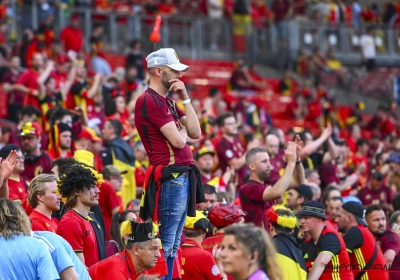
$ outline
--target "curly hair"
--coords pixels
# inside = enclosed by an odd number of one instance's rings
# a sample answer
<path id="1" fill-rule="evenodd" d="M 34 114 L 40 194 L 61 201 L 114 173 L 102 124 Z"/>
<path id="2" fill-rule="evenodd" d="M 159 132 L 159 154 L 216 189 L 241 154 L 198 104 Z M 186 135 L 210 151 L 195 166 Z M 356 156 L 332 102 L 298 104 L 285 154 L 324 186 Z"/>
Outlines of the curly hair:
<path id="1" fill-rule="evenodd" d="M 76 204 L 76 197 L 75 193 L 84 189 L 85 187 L 89 189 L 93 186 L 97 184 L 97 179 L 93 174 L 91 170 L 79 164 L 77 164 L 70 167 L 66 172 L 66 173 L 61 176 L 57 182 L 59 191 L 62 197 L 66 198 L 65 205 L 68 209 L 72 207 Z"/>
<path id="2" fill-rule="evenodd" d="M 31 228 L 30 222 L 28 217 L 21 207 L 11 201 L 7 199 L 1 198 L 0 201 L 0 236 L 7 240 L 12 238 L 16 235 L 22 234 L 26 236 L 30 236 Z"/>
<path id="3" fill-rule="evenodd" d="M 53 167 L 57 166 L 58 170 L 58 175 L 61 176 L 61 175 L 66 173 L 66 172 L 72 165 L 80 163 L 73 158 L 58 158 L 52 162 L 51 166 Z"/>

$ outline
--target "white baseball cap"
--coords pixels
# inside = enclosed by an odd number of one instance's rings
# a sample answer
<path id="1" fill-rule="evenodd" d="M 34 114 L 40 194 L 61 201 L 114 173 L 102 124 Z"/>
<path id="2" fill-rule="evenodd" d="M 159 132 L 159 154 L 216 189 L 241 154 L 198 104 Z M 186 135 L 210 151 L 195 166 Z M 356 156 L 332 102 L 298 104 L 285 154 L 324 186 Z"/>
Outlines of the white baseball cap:
<path id="1" fill-rule="evenodd" d="M 146 57 L 147 65 L 148 63 L 148 68 L 153 68 L 159 66 L 167 66 L 172 69 L 176 71 L 182 72 L 186 72 L 189 68 L 187 65 L 180 63 L 179 58 L 174 49 L 170 48 L 164 48 L 157 51 L 153 52 Z"/>

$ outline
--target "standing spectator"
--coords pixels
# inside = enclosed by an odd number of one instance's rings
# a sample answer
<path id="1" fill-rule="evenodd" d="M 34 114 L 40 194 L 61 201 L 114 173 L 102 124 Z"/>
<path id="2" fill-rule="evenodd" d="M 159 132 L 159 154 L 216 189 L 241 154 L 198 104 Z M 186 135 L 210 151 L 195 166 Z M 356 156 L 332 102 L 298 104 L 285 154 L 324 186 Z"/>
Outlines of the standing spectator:
<path id="1" fill-rule="evenodd" d="M 211 280 L 213 279 L 217 280 L 226 279 L 219 268 L 212 254 L 202 248 L 200 244 L 204 239 L 207 233 L 211 233 L 211 225 L 208 219 L 200 211 L 196 211 L 196 217 L 187 217 L 183 231 L 186 237 L 184 242 L 181 246 L 182 250 L 182 280 L 203 279 Z M 202 262 L 198 262 L 200 258 Z"/>
<path id="2" fill-rule="evenodd" d="M 178 13 L 177 12 L 176 6 L 173 1 L 174 0 L 161 0 L 161 2 L 159 6 L 158 7 L 158 11 L 161 16 L 166 17 L 170 17 Z"/>
<path id="3" fill-rule="evenodd" d="M 30 184 L 29 197 L 28 196 L 29 203 L 34 209 L 29 216 L 32 224 L 32 230 L 49 231 L 55 233 L 57 229 L 59 223 L 57 219 L 52 218 L 52 211 L 58 211 L 60 208 L 60 198 L 57 192 L 57 179 L 54 175 L 48 174 L 40 174 L 34 178 Z"/>
<path id="4" fill-rule="evenodd" d="M 44 244 L 31 237 L 31 229 L 29 219 L 22 209 L 8 199 L 0 198 L 0 246 L 2 250 L 0 269 L 0 279 L 26 279 L 39 280 L 44 279 L 53 280 L 60 279 L 59 275 L 55 267 L 49 252 Z"/>
<path id="5" fill-rule="evenodd" d="M 51 159 L 49 155 L 40 148 L 41 136 L 41 129 L 38 123 L 32 122 L 26 122 L 22 127 L 20 135 L 22 140 L 22 151 L 25 157 L 24 170 L 20 175 L 25 176 L 29 183 L 36 175 L 44 173 L 51 174 Z"/>
<path id="6" fill-rule="evenodd" d="M 122 186 L 122 175 L 127 173 L 127 171 L 121 171 L 116 167 L 112 165 L 108 165 L 103 168 L 102 173 L 103 177 L 105 181 L 100 187 L 101 191 L 101 195 L 99 197 L 99 205 L 102 211 L 103 216 L 105 225 L 106 242 L 111 239 L 110 232 L 110 228 L 111 224 L 112 216 L 118 212 L 121 203 L 119 198 L 116 192 L 120 191 Z"/>
<path id="7" fill-rule="evenodd" d="M 79 52 L 83 50 L 83 33 L 81 29 L 80 28 L 80 22 L 77 14 L 73 14 L 75 15 L 72 15 L 70 25 L 66 27 L 62 30 L 60 35 L 60 39 L 64 45 L 64 49 L 67 53 L 70 49 L 76 52 Z"/>
<path id="8" fill-rule="evenodd" d="M 99 193 L 98 184 L 103 182 L 94 176 L 98 176 L 97 172 L 87 167 L 80 165 L 73 165 L 68 169 L 64 175 L 59 178 L 58 187 L 62 197 L 67 200 L 65 202 L 65 207 L 69 209 L 63 216 L 58 227 L 57 233 L 65 239 L 72 247 L 80 260 L 88 267 L 100 261 L 106 257 L 104 237 L 104 233 L 98 222 L 94 214 L 90 212 L 90 207 L 98 204 Z"/>
<path id="9" fill-rule="evenodd" d="M 371 71 L 375 69 L 376 49 L 375 44 L 374 29 L 372 26 L 368 26 L 370 27 L 367 27 L 366 34 L 362 35 L 360 39 L 360 48 L 363 66 L 364 64 L 367 70 L 367 71 Z"/>
<path id="10" fill-rule="evenodd" d="M 239 188 L 243 183 L 244 178 L 247 174 L 245 163 L 245 149 L 242 145 L 237 136 L 238 132 L 237 123 L 235 118 L 232 112 L 226 112 L 219 115 L 217 121 L 222 133 L 222 138 L 218 144 L 216 148 L 219 161 L 219 165 L 223 173 L 227 171 L 228 167 L 230 167 L 236 170 L 234 178 L 232 180 L 235 188 Z M 248 149 L 253 148 L 249 145 Z"/>
<path id="11" fill-rule="evenodd" d="M 50 129 L 49 134 L 49 144 L 48 153 L 50 157 L 54 160 L 60 157 L 65 158 L 69 158 L 73 157 L 74 153 L 73 146 L 74 144 L 72 140 L 72 133 L 71 128 L 66 124 L 61 122 L 56 124 Z"/>
<path id="12" fill-rule="evenodd" d="M 0 157 L 5 160 L 10 154 L 13 150 L 17 152 L 17 162 L 13 169 L 9 178 L 8 179 L 8 191 L 9 193 L 7 198 L 12 201 L 21 203 L 27 194 L 27 190 L 28 186 L 27 187 L 26 180 L 20 175 L 24 170 L 24 156 L 21 151 L 20 147 L 10 144 L 3 147 L 0 151 Z"/>
<path id="13" fill-rule="evenodd" d="M 286 207 L 287 207 L 296 215 L 301 209 L 304 204 L 305 203 L 312 200 L 313 194 L 311 189 L 308 185 L 302 184 L 294 189 L 290 189 L 287 193 L 287 198 L 286 196 L 287 203 Z"/>
<path id="14" fill-rule="evenodd" d="M 135 66 L 137 70 L 137 78 L 141 80 L 145 79 L 144 78 L 144 60 L 143 56 L 141 43 L 140 40 L 136 39 L 130 43 L 130 50 L 126 58 L 125 68 L 128 69 L 132 66 Z"/>
<path id="15" fill-rule="evenodd" d="M 103 261 L 96 264 L 89 269 L 89 273 L 92 280 L 126 279 L 136 279 L 145 270 L 155 267 L 155 266 L 160 255 L 159 249 L 161 245 L 160 241 L 158 237 L 156 228 L 150 220 L 142 223 L 130 220 L 122 223 L 121 228 L 121 235 L 125 242 L 126 247 L 122 252 L 108 258 Z"/>
<path id="16" fill-rule="evenodd" d="M 211 44 L 210 48 L 215 51 L 218 47 L 217 43 L 218 39 L 218 37 L 221 33 L 221 19 L 223 19 L 224 11 L 224 3 L 223 1 L 215 0 L 207 0 L 207 11 L 209 19 L 212 20 L 213 26 L 211 30 Z"/>
<path id="17" fill-rule="evenodd" d="M 25 68 L 29 68 L 31 66 L 31 62 L 32 56 L 36 51 L 37 53 L 37 47 L 38 41 L 34 34 L 33 30 L 31 27 L 27 26 L 23 28 L 22 41 L 22 42 L 19 46 L 19 54 L 21 62 L 21 66 Z"/>
<path id="18" fill-rule="evenodd" d="M 288 0 L 274 0 L 274 1 L 271 8 L 273 12 L 274 16 L 274 18 L 275 26 L 277 30 L 278 38 L 282 41 L 286 40 L 288 35 L 288 31 L 287 22 L 285 22 L 289 19 L 293 12 L 290 4 Z"/>
<path id="19" fill-rule="evenodd" d="M 193 155 L 187 142 L 188 138 L 197 139 L 201 136 L 200 126 L 184 84 L 181 80 L 182 72 L 187 71 L 189 67 L 181 63 L 175 51 L 169 47 L 152 53 L 146 58 L 150 75 L 150 81 L 149 88 L 137 99 L 135 114 L 135 122 L 140 124 L 137 128 L 146 150 L 151 164 L 146 175 L 153 174 L 163 182 L 159 187 L 162 193 L 156 190 L 154 181 L 148 185 L 144 199 L 144 206 L 141 210 L 140 217 L 144 219 L 151 218 L 156 222 L 160 221 L 160 234 L 168 269 L 167 280 L 171 279 L 175 257 L 177 252 L 184 223 L 186 219 L 186 215 L 195 216 L 195 205 L 205 200 L 199 171 L 194 164 Z M 178 94 L 184 105 L 186 116 L 167 95 L 168 91 Z M 156 206 L 159 194 L 161 198 Z M 181 186 L 179 188 L 173 187 L 177 185 Z"/>
<path id="20" fill-rule="evenodd" d="M 279 180 L 280 176 L 283 172 L 285 168 L 286 164 L 284 157 L 284 154 L 280 152 L 279 147 L 279 138 L 274 134 L 268 134 L 265 139 L 265 143 L 266 151 L 267 151 L 270 158 L 270 162 L 272 167 L 270 173 L 269 179 L 271 182 L 275 182 Z"/>
<path id="21" fill-rule="evenodd" d="M 250 172 L 249 181 L 240 187 L 239 194 L 241 205 L 244 211 L 248 213 L 245 218 L 245 222 L 253 222 L 256 226 L 263 227 L 268 230 L 270 222 L 265 212 L 275 204 L 277 200 L 282 198 L 286 190 L 290 187 L 296 187 L 304 182 L 304 171 L 300 160 L 297 160 L 299 152 L 296 152 L 296 144 L 290 141 L 288 147 L 285 151 L 285 155 L 287 163 L 284 173 L 281 177 L 273 186 L 266 184 L 271 166 L 269 162 L 269 157 L 264 148 L 254 148 L 248 151 L 246 155 L 246 164 Z"/>
<path id="22" fill-rule="evenodd" d="M 383 176 L 380 172 L 376 172 L 372 174 L 369 184 L 365 187 L 360 190 L 358 194 L 358 197 L 361 201 L 363 205 L 368 206 L 373 204 L 381 206 L 385 211 L 391 211 L 391 206 L 390 204 L 392 200 L 392 195 L 390 189 L 383 184 Z"/>
<path id="23" fill-rule="evenodd" d="M 308 273 L 308 279 L 333 279 L 337 278 L 341 279 L 350 280 L 354 279 L 350 264 L 352 264 L 349 259 L 345 244 L 338 232 L 327 228 L 324 222 L 326 220 L 325 207 L 321 202 L 314 201 L 310 201 L 304 204 L 302 209 L 298 214 L 300 217 L 300 221 L 303 232 L 311 235 L 311 238 L 306 239 L 302 246 L 302 250 Z"/>
<path id="24" fill-rule="evenodd" d="M 107 150 L 101 155 L 104 166 L 110 165 L 114 165 L 120 170 L 124 170 L 128 171 L 124 174 L 121 192 L 121 198 L 124 204 L 128 203 L 132 199 L 136 198 L 136 192 L 134 178 L 134 168 L 135 160 L 133 152 L 131 148 L 121 137 L 123 128 L 121 122 L 117 120 L 113 119 L 109 119 L 105 124 L 102 132 L 103 138 L 105 141 Z"/>
<path id="25" fill-rule="evenodd" d="M 292 279 L 305 280 L 307 277 L 306 265 L 301 250 L 292 234 L 297 225 L 297 219 L 294 214 L 287 208 L 281 206 L 277 206 L 268 210 L 267 214 L 271 222 L 270 234 L 274 243 L 277 253 L 278 261 L 284 275 L 285 275 L 284 279 Z"/>
<path id="26" fill-rule="evenodd" d="M 55 265 L 61 279 L 76 279 L 77 275 L 79 280 L 90 280 L 90 278 L 87 270 L 85 267 L 76 255 L 72 248 L 65 239 L 56 234 L 46 231 L 35 231 L 32 236 L 35 239 L 45 244 L 52 257 L 54 265 Z"/>
<path id="27" fill-rule="evenodd" d="M 377 267 L 382 268 L 386 264 L 385 259 L 371 232 L 366 228 L 367 224 L 364 219 L 366 210 L 362 204 L 354 201 L 350 201 L 343 204 L 337 216 L 336 222 L 337 222 L 340 232 L 344 233 L 344 240 L 350 259 L 352 266 L 354 277 L 358 279 L 365 275 L 366 278 L 387 280 L 389 279 L 387 271 L 379 270 L 374 269 Z"/>
<path id="28" fill-rule="evenodd" d="M 386 228 L 387 225 L 385 213 L 382 208 L 377 205 L 371 205 L 366 208 L 365 216 L 369 231 L 373 234 L 382 252 L 386 263 L 386 267 L 390 267 L 389 278 L 391 280 L 396 280 L 400 279 L 400 239 L 395 232 L 391 230 Z"/>

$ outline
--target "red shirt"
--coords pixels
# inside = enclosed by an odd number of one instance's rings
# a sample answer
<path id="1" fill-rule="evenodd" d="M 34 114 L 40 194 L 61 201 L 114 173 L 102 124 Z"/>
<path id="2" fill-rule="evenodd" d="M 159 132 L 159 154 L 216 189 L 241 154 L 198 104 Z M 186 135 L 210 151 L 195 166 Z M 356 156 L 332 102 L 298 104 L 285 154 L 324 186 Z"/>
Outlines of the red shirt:
<path id="1" fill-rule="evenodd" d="M 26 190 L 26 185 L 24 181 L 20 176 L 18 180 L 18 181 L 14 179 L 10 178 L 8 179 L 9 197 L 8 199 L 12 201 L 18 201 L 22 202 L 22 201 L 25 197 L 27 195 Z"/>
<path id="2" fill-rule="evenodd" d="M 37 80 L 39 76 L 39 72 L 34 71 L 34 70 L 29 69 L 22 73 L 21 75 L 18 79 L 16 83 L 16 84 L 20 84 L 23 85 L 31 90 L 38 90 L 38 85 Z M 38 101 L 36 97 L 29 93 L 24 96 L 24 105 L 28 105 L 28 104 L 36 107 L 40 107 Z"/>
<path id="3" fill-rule="evenodd" d="M 263 227 L 269 231 L 269 226 L 270 222 L 265 212 L 269 209 L 276 204 L 276 201 L 263 201 L 263 193 L 266 188 L 271 186 L 264 185 L 252 180 L 250 180 L 242 185 L 239 191 L 240 203 L 244 212 L 248 213 L 244 218 L 246 223 L 253 222 L 256 226 Z"/>
<path id="4" fill-rule="evenodd" d="M 83 253 L 85 260 L 85 265 L 89 267 L 100 261 L 99 260 L 97 238 L 90 222 L 88 218 L 82 216 L 73 210 L 69 210 L 62 218 L 60 222 L 58 227 L 57 234 L 63 237 L 71 246 L 76 253 Z"/>
<path id="5" fill-rule="evenodd" d="M 245 152 L 245 150 L 242 145 L 240 141 L 236 138 L 231 142 L 223 137 L 218 144 L 216 148 L 217 153 L 219 161 L 219 165 L 223 174 L 226 171 L 229 161 L 234 158 L 238 158 L 242 157 Z M 236 170 L 235 175 L 233 182 L 234 182 L 235 186 L 242 186 L 244 178 L 247 174 L 247 169 L 244 164 L 239 170 Z"/>
<path id="6" fill-rule="evenodd" d="M 333 230 L 338 231 L 338 225 L 333 219 L 333 221 L 328 219 L 328 220 L 325 221 L 325 223 L 326 227 Z"/>
<path id="7" fill-rule="evenodd" d="M 345 244 L 341 236 L 336 231 L 329 229 L 325 227 L 321 233 L 317 243 L 315 244 L 313 239 L 309 238 L 303 243 L 302 247 L 302 251 L 304 258 L 306 262 L 307 272 L 310 272 L 314 263 L 320 252 L 327 252 L 332 254 L 332 258 L 326 266 L 321 275 L 319 279 L 326 280 L 340 279 L 343 280 L 353 280 L 354 278 L 350 265 L 354 262 L 350 262 L 348 253 L 347 253 Z"/>
<path id="8" fill-rule="evenodd" d="M 343 238 L 345 242 L 346 246 L 352 266 L 354 276 L 356 277 L 360 271 L 360 269 L 364 268 L 366 263 L 370 260 L 373 255 L 375 248 L 376 242 L 371 232 L 365 227 L 361 225 L 356 226 L 358 227 L 351 227 L 345 234 Z M 383 270 L 386 264 L 382 251 L 378 247 L 378 253 L 376 258 L 372 265 L 364 275 L 365 279 L 370 279 L 389 280 L 388 272 Z"/>
<path id="9" fill-rule="evenodd" d="M 194 163 L 192 151 L 187 143 L 183 149 L 178 149 L 172 146 L 159 129 L 169 122 L 174 122 L 178 130 L 180 130 L 180 126 L 179 119 L 186 115 L 174 104 L 174 108 L 173 112 L 167 102 L 174 103 L 172 99 L 168 97 L 164 98 L 149 87 L 138 99 L 136 103 L 135 118 L 135 122 L 138 124 L 137 129 L 142 140 L 150 161 L 151 165 L 161 165 L 165 166 L 170 165 L 179 165 L 184 166 L 191 165 Z"/>
<path id="10" fill-rule="evenodd" d="M 49 219 L 48 217 L 34 209 L 30 215 L 29 216 L 29 217 L 31 221 L 31 226 L 33 231 L 49 231 L 55 233 L 56 233 L 59 223 L 58 219 L 53 218 Z"/>
<path id="11" fill-rule="evenodd" d="M 358 194 L 358 197 L 361 201 L 363 205 L 367 206 L 372 204 L 376 204 L 379 205 L 383 202 L 385 202 L 389 204 L 391 204 L 392 198 L 391 192 L 389 188 L 385 186 L 383 186 L 377 191 L 375 191 L 369 188 L 370 187 L 365 187 L 360 190 Z"/>
<path id="12" fill-rule="evenodd" d="M 165 15 L 171 15 L 176 9 L 175 5 L 173 4 L 167 5 L 169 4 L 163 3 L 161 3 L 158 7 L 158 11 L 164 14 Z"/>
<path id="13" fill-rule="evenodd" d="M 219 279 L 217 280 L 224 279 L 211 253 L 204 250 L 201 245 L 190 239 L 186 238 L 185 242 L 181 245 L 182 253 L 182 280 L 201 280 L 208 279 L 206 280 Z"/>
<path id="14" fill-rule="evenodd" d="M 29 204 L 28 200 L 29 190 L 28 192 L 24 198 L 23 199 L 21 203 L 22 208 L 23 208 L 28 216 L 33 212 L 33 209 L 31 205 Z"/>
<path id="15" fill-rule="evenodd" d="M 105 228 L 106 240 L 111 240 L 110 229 L 112 217 L 112 210 L 120 205 L 120 200 L 111 184 L 106 181 L 100 186 L 99 205 L 101 209 L 104 220 Z"/>
<path id="16" fill-rule="evenodd" d="M 202 244 L 201 244 L 203 249 L 211 253 L 215 245 L 216 245 L 220 246 L 222 242 L 224 236 L 224 232 L 222 231 L 218 231 L 213 235 L 203 240 Z"/>
<path id="17" fill-rule="evenodd" d="M 83 34 L 81 29 L 76 29 L 72 27 L 68 26 L 63 29 L 60 35 L 60 40 L 63 41 L 65 50 L 67 53 L 70 49 L 76 52 L 79 52 L 83 47 Z"/>
<path id="18" fill-rule="evenodd" d="M 280 179 L 281 175 L 280 175 L 284 170 L 286 166 L 286 161 L 285 163 L 284 157 L 282 153 L 279 153 L 273 157 L 271 156 L 270 160 L 270 164 L 271 164 L 273 168 L 270 172 L 269 179 L 269 181 L 274 182 L 278 181 Z"/>
<path id="19" fill-rule="evenodd" d="M 375 238 L 382 251 L 383 255 L 387 250 L 393 250 L 395 253 L 395 257 L 390 268 L 389 277 L 390 280 L 399 280 L 400 278 L 400 240 L 396 233 L 390 230 L 386 230 L 383 235 L 377 236 Z"/>
<path id="20" fill-rule="evenodd" d="M 134 280 L 141 274 L 136 274 L 134 265 L 129 254 L 126 248 L 124 251 L 116 255 L 107 258 L 97 263 L 88 269 L 89 274 L 92 280 L 107 280 L 111 279 L 116 280 Z"/>

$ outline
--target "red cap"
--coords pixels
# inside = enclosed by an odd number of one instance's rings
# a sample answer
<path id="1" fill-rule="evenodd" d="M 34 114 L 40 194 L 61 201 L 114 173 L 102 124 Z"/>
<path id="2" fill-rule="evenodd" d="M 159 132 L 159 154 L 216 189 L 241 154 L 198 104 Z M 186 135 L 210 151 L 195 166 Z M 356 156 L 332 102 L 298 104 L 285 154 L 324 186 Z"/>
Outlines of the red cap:
<path id="1" fill-rule="evenodd" d="M 241 208 L 235 205 L 221 202 L 218 202 L 210 211 L 208 217 L 210 222 L 217 228 L 223 228 L 228 226 L 232 224 L 240 222 L 242 218 L 246 215 Z"/>
<path id="2" fill-rule="evenodd" d="M 57 63 L 59 64 L 63 64 L 69 62 L 70 60 L 68 56 L 69 55 L 64 54 L 60 54 L 57 58 Z"/>
<path id="3" fill-rule="evenodd" d="M 34 122 L 28 122 L 24 124 L 20 132 L 20 136 L 25 137 L 37 136 L 41 136 L 41 129 L 38 123 Z"/>
<path id="4" fill-rule="evenodd" d="M 93 142 L 102 142 L 102 139 L 99 137 L 98 137 L 96 133 L 93 129 L 89 128 L 86 128 L 82 129 L 78 136 L 78 138 L 85 138 L 91 140 Z"/>

